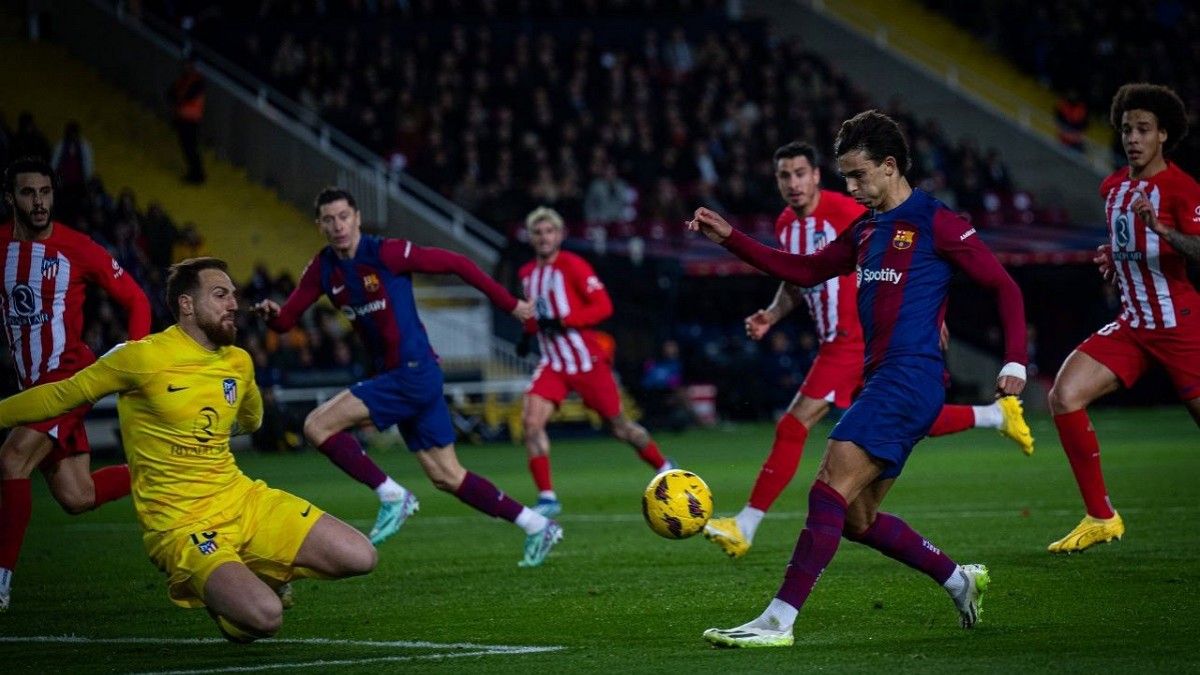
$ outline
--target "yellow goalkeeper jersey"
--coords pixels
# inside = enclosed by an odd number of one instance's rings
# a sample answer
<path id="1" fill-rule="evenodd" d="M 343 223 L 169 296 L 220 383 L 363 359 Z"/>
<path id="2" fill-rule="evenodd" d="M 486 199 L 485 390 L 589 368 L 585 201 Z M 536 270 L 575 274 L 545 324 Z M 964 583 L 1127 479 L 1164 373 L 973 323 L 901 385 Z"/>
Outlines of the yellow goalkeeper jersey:
<path id="1" fill-rule="evenodd" d="M 67 380 L 33 387 L 0 402 L 0 427 L 9 428 L 57 416 L 79 406 L 117 392 L 121 433 L 131 473 L 133 503 L 141 526 L 148 531 L 171 530 L 204 520 L 237 503 L 253 483 L 238 468 L 230 449 L 230 437 L 236 433 L 256 430 L 262 421 L 262 402 L 249 353 L 231 345 L 210 352 L 176 325 L 140 340 L 123 343 Z"/>

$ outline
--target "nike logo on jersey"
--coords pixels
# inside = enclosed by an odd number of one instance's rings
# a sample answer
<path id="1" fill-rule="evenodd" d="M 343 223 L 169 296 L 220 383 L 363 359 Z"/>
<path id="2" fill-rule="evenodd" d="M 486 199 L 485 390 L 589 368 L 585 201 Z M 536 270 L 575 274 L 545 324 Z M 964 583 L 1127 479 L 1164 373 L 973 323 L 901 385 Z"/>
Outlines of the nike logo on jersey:
<path id="1" fill-rule="evenodd" d="M 168 384 L 167 389 L 168 392 L 171 393 L 182 391 L 189 388 L 185 387 Z"/>
<path id="2" fill-rule="evenodd" d="M 301 512 L 301 517 L 305 517 L 304 518 L 308 517 L 308 516 L 311 511 L 312 506 L 309 504 L 304 511 Z"/>
<path id="3" fill-rule="evenodd" d="M 333 286 L 331 289 L 331 293 L 335 295 L 341 292 L 345 289 L 345 285 L 341 285 L 337 286 Z"/>

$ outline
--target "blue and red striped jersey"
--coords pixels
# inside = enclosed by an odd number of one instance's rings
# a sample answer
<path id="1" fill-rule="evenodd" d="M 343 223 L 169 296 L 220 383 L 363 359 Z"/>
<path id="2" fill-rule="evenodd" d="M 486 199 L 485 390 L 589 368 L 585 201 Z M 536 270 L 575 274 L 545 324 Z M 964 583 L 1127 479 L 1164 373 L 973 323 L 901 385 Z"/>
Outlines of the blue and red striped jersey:
<path id="1" fill-rule="evenodd" d="M 444 249 L 418 246 L 407 240 L 362 235 L 353 257 L 346 259 L 340 258 L 331 246 L 326 246 L 316 255 L 303 272 L 295 290 L 269 325 L 275 331 L 286 332 L 294 326 L 303 312 L 323 294 L 349 319 L 372 360 L 375 373 L 390 370 L 403 365 L 437 358 L 419 318 L 413 292 L 412 273 L 454 274 L 481 291 L 495 304 L 506 312 L 512 312 L 518 300 L 464 256 Z"/>
<path id="2" fill-rule="evenodd" d="M 976 234 L 972 226 L 927 193 L 914 189 L 911 196 L 897 207 L 882 213 L 872 211 L 858 218 L 844 234 L 815 254 L 801 256 L 775 251 L 736 231 L 722 245 L 768 274 L 802 286 L 811 286 L 828 278 L 854 271 L 858 282 L 858 310 L 866 343 L 865 362 L 867 374 L 891 360 L 917 357 L 944 360 L 939 345 L 939 331 L 945 312 L 949 282 L 956 268 L 996 293 L 1005 335 L 1005 361 L 1025 364 L 1027 360 L 1023 301 L 1019 288 Z"/>

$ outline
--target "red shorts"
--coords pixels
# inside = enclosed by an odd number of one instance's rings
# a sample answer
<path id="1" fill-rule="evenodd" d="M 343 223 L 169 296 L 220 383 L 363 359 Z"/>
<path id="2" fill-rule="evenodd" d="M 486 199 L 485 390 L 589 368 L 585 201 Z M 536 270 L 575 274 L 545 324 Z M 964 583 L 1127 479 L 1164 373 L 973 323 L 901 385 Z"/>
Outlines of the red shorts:
<path id="1" fill-rule="evenodd" d="M 48 420 L 23 426 L 49 435 L 54 443 L 51 451 L 40 464 L 40 468 L 46 469 L 73 455 L 90 453 L 90 446 L 86 433 L 84 420 L 92 405 L 83 405 L 61 416 Z"/>
<path id="2" fill-rule="evenodd" d="M 848 408 L 858 391 L 862 387 L 864 366 L 864 346 L 862 342 L 843 342 L 835 340 L 820 347 L 816 358 L 799 390 L 800 394 L 805 397 L 831 402 L 839 408 Z"/>
<path id="3" fill-rule="evenodd" d="M 1126 388 L 1132 386 L 1153 362 L 1161 364 L 1167 371 L 1181 399 L 1187 401 L 1200 397 L 1200 326 L 1182 326 L 1171 329 L 1149 330 L 1132 328 L 1120 322 L 1113 322 L 1098 330 L 1078 347 L 1078 351 L 1086 354 L 1111 370 Z"/>
<path id="4" fill-rule="evenodd" d="M 536 395 L 559 406 L 571 390 L 579 393 L 585 405 L 598 413 L 605 419 L 616 417 L 621 411 L 621 402 L 616 383 L 611 368 L 607 362 L 596 360 L 591 371 L 572 374 L 553 370 L 548 364 L 540 365 L 535 373 L 526 393 Z"/>

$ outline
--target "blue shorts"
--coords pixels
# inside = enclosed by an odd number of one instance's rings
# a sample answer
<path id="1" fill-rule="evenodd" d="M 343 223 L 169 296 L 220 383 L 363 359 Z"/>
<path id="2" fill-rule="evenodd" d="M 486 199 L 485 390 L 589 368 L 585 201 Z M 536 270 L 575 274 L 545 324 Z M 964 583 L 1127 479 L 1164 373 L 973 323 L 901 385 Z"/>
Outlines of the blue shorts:
<path id="1" fill-rule="evenodd" d="M 848 408 L 830 434 L 829 439 L 853 442 L 874 458 L 887 464 L 878 479 L 894 478 L 900 474 L 915 444 L 927 435 L 944 404 L 943 365 L 932 360 L 913 358 L 906 363 L 886 364 L 868 376 L 862 389 L 852 405 Z"/>
<path id="2" fill-rule="evenodd" d="M 423 361 L 401 366 L 351 386 L 350 392 L 365 403 L 372 422 L 381 431 L 396 424 L 407 446 L 412 452 L 453 444 L 455 436 L 448 407 L 443 396 L 443 375 L 437 363 L 432 361 Z"/>

